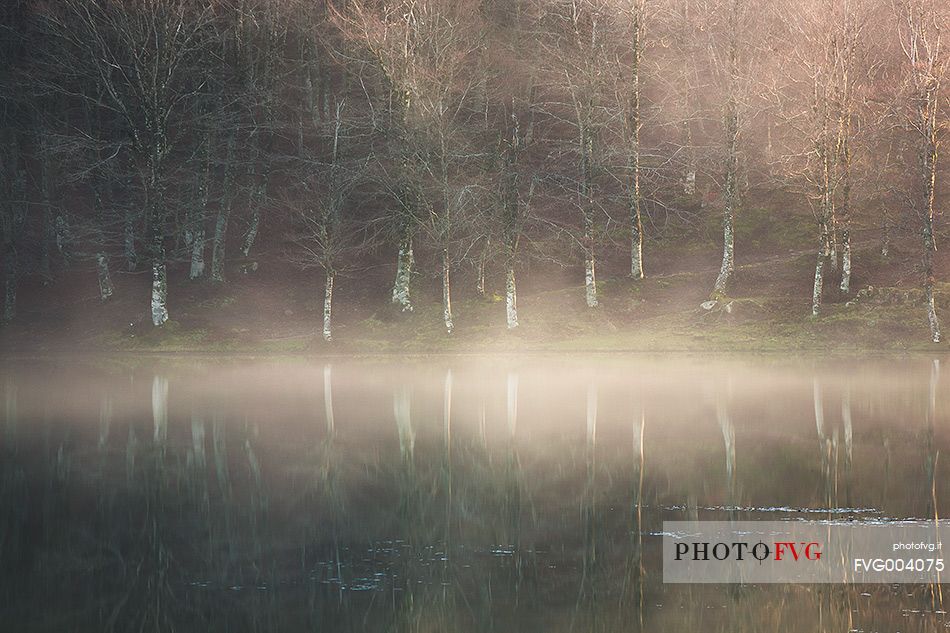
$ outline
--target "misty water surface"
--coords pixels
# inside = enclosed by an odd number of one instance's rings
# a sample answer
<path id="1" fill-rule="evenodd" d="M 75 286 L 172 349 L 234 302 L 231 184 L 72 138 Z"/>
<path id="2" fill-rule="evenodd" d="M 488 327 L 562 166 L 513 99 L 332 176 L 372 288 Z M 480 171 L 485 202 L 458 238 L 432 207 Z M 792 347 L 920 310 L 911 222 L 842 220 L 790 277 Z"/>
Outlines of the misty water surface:
<path id="1" fill-rule="evenodd" d="M 470 358 L 331 360 L 180 359 L 4 362 L 0 379 L 4 406 L 0 450 L 0 629 L 14 631 L 778 631 L 938 631 L 949 626 L 937 589 L 921 586 L 664 586 L 659 550 L 662 520 L 847 518 L 864 521 L 935 517 L 950 506 L 946 487 L 950 373 L 931 359 L 813 360 L 605 357 L 568 359 L 542 356 L 518 359 Z"/>

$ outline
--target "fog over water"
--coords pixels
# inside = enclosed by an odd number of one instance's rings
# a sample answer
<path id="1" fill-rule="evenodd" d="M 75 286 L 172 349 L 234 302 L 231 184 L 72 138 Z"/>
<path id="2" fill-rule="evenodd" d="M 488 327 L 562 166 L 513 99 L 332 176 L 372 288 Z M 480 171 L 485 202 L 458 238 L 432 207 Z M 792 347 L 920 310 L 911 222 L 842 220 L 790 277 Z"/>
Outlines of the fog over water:
<path id="1" fill-rule="evenodd" d="M 922 586 L 699 586 L 663 584 L 659 534 L 664 520 L 795 520 L 832 517 L 868 522 L 941 516 L 950 503 L 946 487 L 950 370 L 931 358 L 839 360 L 628 356 L 566 357 L 561 356 L 279 360 L 185 358 L 5 361 L 0 368 L 4 423 L 0 426 L 0 619 L 19 631 L 844 631 L 938 631 L 949 626 L 938 589 Z"/>

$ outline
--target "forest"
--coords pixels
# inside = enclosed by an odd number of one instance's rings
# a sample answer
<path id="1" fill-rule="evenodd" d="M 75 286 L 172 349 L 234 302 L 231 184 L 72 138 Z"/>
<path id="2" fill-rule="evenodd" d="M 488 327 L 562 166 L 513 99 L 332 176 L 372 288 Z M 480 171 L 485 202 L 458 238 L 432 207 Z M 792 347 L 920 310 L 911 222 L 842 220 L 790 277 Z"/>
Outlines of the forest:
<path id="1" fill-rule="evenodd" d="M 717 270 L 692 307 L 704 313 L 731 313 L 738 265 L 751 247 L 741 227 L 753 206 L 768 238 L 762 256 L 785 256 L 800 244 L 783 241 L 792 207 L 803 217 L 808 265 L 796 269 L 796 319 L 816 318 L 866 292 L 852 278 L 871 255 L 880 267 L 904 267 L 903 283 L 917 290 L 912 312 L 940 343 L 940 209 L 947 199 L 949 172 L 937 153 L 950 125 L 946 40 L 950 3 L 935 0 L 254 0 L 7 0 L 0 11 L 0 220 L 2 231 L 3 321 L 13 327 L 31 309 L 29 288 L 46 287 L 67 295 L 76 283 L 94 284 L 104 310 L 127 289 L 146 326 L 160 328 L 176 318 L 176 291 L 197 300 L 271 270 L 274 286 L 305 275 L 319 280 L 320 298 L 312 319 L 322 340 L 337 339 L 335 304 L 348 293 L 401 319 L 438 300 L 439 328 L 452 335 L 471 297 L 494 297 L 498 326 L 519 329 L 518 293 L 557 276 L 589 311 L 604 303 L 604 280 L 624 277 L 636 287 L 656 272 L 704 245 Z M 134 287 L 117 282 L 129 274 L 150 280 Z"/>

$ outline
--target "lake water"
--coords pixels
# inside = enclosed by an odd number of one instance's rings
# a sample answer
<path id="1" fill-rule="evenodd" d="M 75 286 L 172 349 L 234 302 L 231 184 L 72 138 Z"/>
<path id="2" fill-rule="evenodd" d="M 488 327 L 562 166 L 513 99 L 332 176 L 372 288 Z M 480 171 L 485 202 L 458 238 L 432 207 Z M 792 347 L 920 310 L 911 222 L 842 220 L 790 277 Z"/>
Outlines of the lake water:
<path id="1" fill-rule="evenodd" d="M 834 517 L 870 522 L 941 516 L 950 506 L 947 454 L 950 420 L 950 371 L 931 358 L 818 359 L 590 356 L 588 357 L 273 360 L 176 358 L 6 361 L 0 365 L 0 631 L 401 631 L 414 632 L 775 631 L 946 631 L 950 625 L 938 587 L 910 585 L 664 585 L 659 537 L 663 520 L 795 520 Z"/>

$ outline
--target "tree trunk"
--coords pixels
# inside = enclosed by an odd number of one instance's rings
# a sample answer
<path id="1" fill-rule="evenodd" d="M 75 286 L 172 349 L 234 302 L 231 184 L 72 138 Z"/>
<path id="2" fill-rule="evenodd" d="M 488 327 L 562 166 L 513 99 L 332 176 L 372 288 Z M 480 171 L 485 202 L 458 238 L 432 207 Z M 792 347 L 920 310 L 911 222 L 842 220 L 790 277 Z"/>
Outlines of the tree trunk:
<path id="1" fill-rule="evenodd" d="M 643 236 L 641 213 L 640 166 L 640 126 L 641 122 L 640 103 L 641 99 L 640 86 L 640 76 L 642 41 L 642 6 L 638 3 L 635 8 L 635 15 L 633 53 L 633 65 L 632 76 L 633 86 L 630 117 L 632 185 L 631 190 L 631 211 L 630 215 L 631 233 L 631 277 L 635 279 L 643 279 L 644 275 L 642 258 Z"/>
<path id="2" fill-rule="evenodd" d="M 850 229 L 846 228 L 842 230 L 842 276 L 840 286 L 841 293 L 848 294 L 850 291 L 851 269 L 852 269 L 851 260 L 851 244 Z"/>
<path id="3" fill-rule="evenodd" d="M 323 339 L 328 342 L 332 341 L 331 326 L 332 298 L 335 275 L 332 270 L 327 270 L 325 284 L 325 293 L 323 313 Z"/>
<path id="4" fill-rule="evenodd" d="M 100 293 L 100 297 L 103 302 L 107 300 L 114 294 L 114 287 L 111 278 L 107 256 L 101 252 L 96 255 L 98 278 Z"/>
<path id="5" fill-rule="evenodd" d="M 490 248 L 490 238 L 487 238 L 480 254 L 477 262 L 476 277 L 476 292 L 483 298 L 487 296 L 486 285 L 486 269 Z"/>
<path id="6" fill-rule="evenodd" d="M 57 249 L 64 265 L 67 269 L 71 261 L 71 254 L 69 248 L 71 237 L 68 222 L 65 216 L 61 214 L 55 218 L 55 238 Z"/>
<path id="7" fill-rule="evenodd" d="M 477 264 L 476 277 L 476 293 L 483 298 L 487 296 L 485 274 L 486 263 L 484 259 L 480 259 Z"/>
<path id="8" fill-rule="evenodd" d="M 597 307 L 598 303 L 596 287 L 595 266 L 594 254 L 592 248 L 586 249 L 585 266 L 585 277 L 586 303 L 589 308 Z"/>
<path id="9" fill-rule="evenodd" d="M 414 259 L 413 256 L 412 237 L 407 230 L 400 244 L 397 261 L 397 268 L 392 297 L 392 302 L 400 306 L 402 312 L 411 312 L 413 309 L 410 298 L 410 287 L 411 271 Z"/>
<path id="10" fill-rule="evenodd" d="M 268 174 L 265 169 L 260 176 L 260 182 L 257 183 L 253 191 L 250 202 L 251 210 L 251 216 L 249 225 L 244 237 L 241 251 L 244 257 L 247 258 L 258 234 L 261 216 L 261 207 L 265 200 L 268 178 Z M 253 168 L 251 175 L 253 180 L 255 176 Z M 257 155 L 262 156 L 263 152 L 259 150 Z"/>
<path id="11" fill-rule="evenodd" d="M 228 223 L 234 196 L 233 192 L 234 184 L 234 162 L 235 136 L 232 132 L 228 139 L 227 146 L 225 171 L 222 192 L 223 197 L 222 204 L 217 217 L 213 239 L 212 253 L 211 280 L 214 284 L 224 282 L 225 249 L 226 245 Z"/>
<path id="12" fill-rule="evenodd" d="M 40 253 L 40 275 L 43 279 L 44 286 L 48 284 L 53 280 L 50 246 L 54 238 L 53 222 L 48 203 L 44 201 L 43 220 L 43 226 Z"/>
<path id="13" fill-rule="evenodd" d="M 163 206 L 159 176 L 160 169 L 158 160 L 154 160 L 150 182 L 150 191 L 146 194 L 149 201 L 149 221 L 151 236 L 150 244 L 152 273 L 151 314 L 153 325 L 157 327 L 163 325 L 169 318 L 167 306 L 167 278 L 166 259 Z"/>
<path id="14" fill-rule="evenodd" d="M 251 213 L 251 218 L 249 226 L 244 238 L 242 246 L 242 253 L 245 258 L 249 256 L 249 253 L 255 241 L 258 231 L 260 219 L 260 212 L 259 208 L 256 204 L 252 206 Z"/>
<path id="15" fill-rule="evenodd" d="M 17 258 L 15 249 L 11 246 L 8 246 L 4 261 L 5 275 L 5 295 L 3 317 L 3 321 L 8 323 L 12 321 L 16 316 L 17 282 Z"/>
<path id="16" fill-rule="evenodd" d="M 154 326 L 162 326 L 169 318 L 167 306 L 167 278 L 166 263 L 164 257 L 164 248 L 160 253 L 156 253 L 152 265 L 152 277 L 151 310 L 152 321 Z"/>
<path id="17" fill-rule="evenodd" d="M 929 212 L 924 217 L 923 239 L 924 243 L 923 270 L 925 277 L 925 290 L 928 314 L 928 321 L 930 326 L 932 342 L 937 343 L 941 341 L 940 325 L 936 314 L 934 292 L 935 280 L 933 266 L 933 254 L 936 249 L 933 233 L 933 209 L 932 204 L 933 200 L 931 191 Z"/>
<path id="18" fill-rule="evenodd" d="M 882 222 L 882 232 L 880 252 L 882 257 L 886 258 L 889 256 L 890 236 L 890 226 L 887 209 L 884 208 Z"/>
<path id="19" fill-rule="evenodd" d="M 138 266 L 138 256 L 136 248 L 135 231 L 135 222 L 136 220 L 134 212 L 130 209 L 127 213 L 125 218 L 124 233 L 124 254 L 126 262 L 126 267 L 129 272 L 135 271 Z"/>
<path id="20" fill-rule="evenodd" d="M 213 137 L 210 131 L 206 136 L 204 143 L 204 168 L 197 178 L 196 194 L 197 200 L 189 222 L 188 235 L 190 241 L 186 241 L 186 245 L 191 248 L 189 279 L 194 280 L 203 276 L 205 268 L 204 253 L 206 237 L 206 217 L 212 181 L 212 173 L 213 153 L 212 149 Z"/>
<path id="21" fill-rule="evenodd" d="M 637 158 L 634 174 L 634 189 L 631 213 L 631 277 L 635 279 L 644 279 L 642 247 L 643 249 L 643 234 L 641 216 L 639 173 L 639 159 Z"/>
<path id="22" fill-rule="evenodd" d="M 829 261 L 832 272 L 837 272 L 839 267 L 838 248 L 837 214 L 833 202 L 830 207 L 829 219 L 828 242 Z"/>
<path id="23" fill-rule="evenodd" d="M 44 155 L 40 165 L 40 183 L 43 211 L 43 226 L 41 242 L 40 273 L 43 278 L 45 285 L 52 281 L 51 245 L 56 239 L 56 232 L 52 212 L 52 198 L 50 190 L 49 157 Z"/>
<path id="24" fill-rule="evenodd" d="M 823 289 L 823 279 L 825 263 L 829 256 L 833 257 L 831 228 L 833 200 L 832 185 L 832 154 L 828 136 L 826 113 L 822 109 L 820 130 L 816 146 L 816 153 L 818 157 L 818 173 L 817 177 L 819 200 L 819 250 L 815 270 L 813 290 L 812 317 L 817 317 L 820 313 Z M 819 92 L 816 92 L 816 101 L 822 108 L 827 106 L 817 101 Z"/>
<path id="25" fill-rule="evenodd" d="M 443 314 L 444 324 L 448 334 L 452 334 L 454 328 L 451 301 L 450 272 L 450 259 L 448 249 L 443 248 L 442 259 L 442 276 Z"/>
<path id="26" fill-rule="evenodd" d="M 848 49 L 848 57 L 846 61 L 848 70 L 845 76 L 844 103 L 839 122 L 839 151 L 838 155 L 841 172 L 840 182 L 841 188 L 841 201 L 840 205 L 841 225 L 841 241 L 842 251 L 840 291 L 847 295 L 850 291 L 852 264 L 851 225 L 852 221 L 851 214 L 852 165 L 851 144 L 851 134 L 852 126 L 850 68 L 853 64 L 853 49 Z"/>
<path id="27" fill-rule="evenodd" d="M 933 255 L 936 250 L 934 231 L 934 202 L 936 179 L 937 141 L 937 131 L 936 112 L 938 108 L 938 84 L 936 79 L 928 77 L 917 100 L 919 129 L 922 134 L 919 158 L 921 183 L 919 205 L 919 214 L 923 225 L 922 229 L 924 250 L 923 257 L 923 267 L 928 314 L 932 342 L 937 343 L 941 341 L 940 325 L 936 314 L 934 292 L 935 281 L 933 263 Z"/>
<path id="28" fill-rule="evenodd" d="M 724 195 L 723 232 L 724 240 L 722 264 L 714 288 L 714 296 L 725 296 L 734 272 L 734 217 L 739 203 L 738 184 L 738 109 L 734 97 L 730 96 L 727 102 L 725 118 L 726 158 L 726 170 Z"/>
<path id="29" fill-rule="evenodd" d="M 813 294 L 812 316 L 817 317 L 820 312 L 822 296 L 824 263 L 828 256 L 828 239 L 826 225 L 822 223 L 820 241 L 814 277 Z"/>
<path id="30" fill-rule="evenodd" d="M 224 282 L 224 267 L 226 235 L 230 209 L 230 204 L 226 203 L 224 207 L 219 211 L 215 225 L 215 230 L 213 238 L 212 253 L 211 280 L 214 283 L 220 283 Z"/>
<path id="31" fill-rule="evenodd" d="M 200 278 L 204 274 L 205 264 L 204 259 L 205 237 L 205 231 L 202 225 L 193 235 L 191 247 L 191 261 L 189 277 L 193 280 Z"/>
<path id="32" fill-rule="evenodd" d="M 592 171 L 593 149 L 589 131 L 586 124 L 582 129 L 581 140 L 582 148 L 582 185 L 581 200 L 584 226 L 583 245 L 585 257 L 585 285 L 586 303 L 589 308 L 597 307 L 598 303 L 596 285 L 593 225 L 594 221 L 593 180 Z"/>
<path id="33" fill-rule="evenodd" d="M 516 281 L 512 258 L 510 257 L 506 267 L 506 309 L 507 327 L 510 331 L 518 326 Z"/>
<path id="34" fill-rule="evenodd" d="M 724 113 L 725 169 L 723 227 L 724 242 L 722 264 L 714 286 L 713 297 L 718 298 L 725 296 L 734 273 L 734 221 L 740 202 L 738 177 L 739 173 L 738 152 L 739 116 L 737 94 L 738 72 L 738 49 L 740 0 L 734 0 L 732 10 L 728 48 L 728 80 Z"/>

